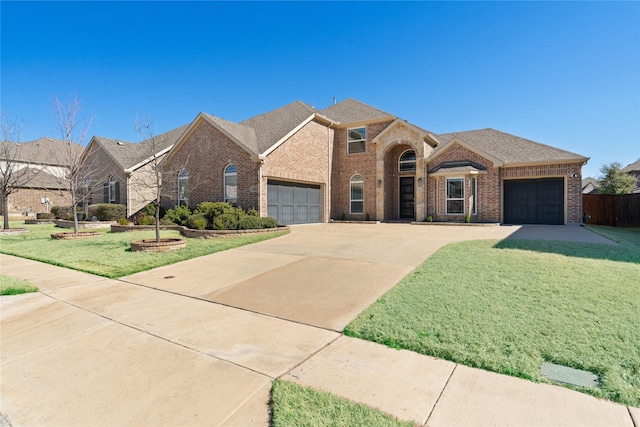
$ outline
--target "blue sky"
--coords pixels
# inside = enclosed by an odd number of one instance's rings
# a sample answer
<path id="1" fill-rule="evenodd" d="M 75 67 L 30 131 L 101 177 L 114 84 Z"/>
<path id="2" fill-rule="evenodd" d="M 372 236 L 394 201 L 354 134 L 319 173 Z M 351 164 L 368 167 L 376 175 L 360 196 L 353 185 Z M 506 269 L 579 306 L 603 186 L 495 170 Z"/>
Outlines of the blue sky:
<path id="1" fill-rule="evenodd" d="M 53 121 L 52 97 L 64 99 L 76 94 L 82 101 L 83 112 L 94 117 L 90 133 L 133 142 L 141 140 L 134 130 L 135 117 L 152 117 L 160 133 L 191 122 L 201 110 L 236 122 L 298 100 L 321 109 L 351 96 L 436 133 L 493 128 L 591 157 L 582 176 L 597 176 L 601 164 L 617 161 L 625 165 L 640 158 L 640 2 L 164 2 L 14 2 L 1 0 L 1 108 L 9 117 L 26 122 L 25 140 L 57 135 Z"/>

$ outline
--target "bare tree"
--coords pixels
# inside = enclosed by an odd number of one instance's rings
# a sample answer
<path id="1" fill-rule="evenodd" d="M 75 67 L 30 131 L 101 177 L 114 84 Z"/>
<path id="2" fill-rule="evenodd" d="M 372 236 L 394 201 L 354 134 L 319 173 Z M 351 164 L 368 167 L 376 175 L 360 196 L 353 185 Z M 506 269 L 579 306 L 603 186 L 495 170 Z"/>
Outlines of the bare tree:
<path id="1" fill-rule="evenodd" d="M 28 184 L 36 175 L 29 166 L 28 162 L 21 153 L 20 139 L 22 135 L 23 125 L 14 120 L 10 120 L 4 112 L 2 116 L 0 143 L 0 193 L 3 217 L 3 229 L 10 229 L 8 201 L 9 196 Z"/>
<path id="2" fill-rule="evenodd" d="M 78 234 L 78 206 L 91 196 L 85 188 L 85 183 L 95 172 L 92 167 L 98 165 L 84 165 L 88 133 L 93 118 L 80 117 L 80 102 L 77 96 L 71 96 L 66 104 L 60 101 L 56 96 L 53 100 L 53 104 L 55 112 L 55 123 L 63 144 L 49 154 L 59 164 L 63 172 L 56 177 L 61 188 L 69 189 L 68 198 L 72 208 L 74 225 L 74 233 Z"/>
<path id="3" fill-rule="evenodd" d="M 142 120 L 136 118 L 135 125 L 136 132 L 140 134 L 143 140 L 139 143 L 146 154 L 146 165 L 138 171 L 138 177 L 133 179 L 131 191 L 136 194 L 139 199 L 155 207 L 155 241 L 160 243 L 160 211 L 163 198 L 172 197 L 178 194 L 181 190 L 177 184 L 180 173 L 187 167 L 188 159 L 182 165 L 170 167 L 163 161 L 167 153 L 176 141 L 181 129 L 179 129 L 159 135 L 153 130 L 153 121 L 149 118 Z M 163 180 L 163 177 L 176 177 L 175 181 Z"/>

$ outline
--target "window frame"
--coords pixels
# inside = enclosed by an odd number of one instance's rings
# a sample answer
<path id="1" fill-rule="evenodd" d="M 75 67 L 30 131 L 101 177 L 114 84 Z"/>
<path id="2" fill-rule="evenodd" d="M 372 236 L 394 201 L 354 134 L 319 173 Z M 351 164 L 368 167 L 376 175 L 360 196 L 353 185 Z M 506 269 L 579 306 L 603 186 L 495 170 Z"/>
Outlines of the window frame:
<path id="1" fill-rule="evenodd" d="M 350 203 L 349 210 L 350 214 L 364 214 L 364 178 L 359 174 L 354 174 L 349 181 L 349 197 Z M 361 198 L 353 198 L 353 194 L 354 184 L 360 185 L 361 191 Z M 360 203 L 361 207 L 359 211 L 353 209 L 355 203 Z"/>
<path id="2" fill-rule="evenodd" d="M 477 177 L 472 175 L 471 180 L 471 194 L 473 198 L 473 203 L 472 207 L 473 207 L 472 215 L 477 215 L 478 213 L 478 202 L 477 181 Z"/>
<path id="3" fill-rule="evenodd" d="M 399 157 L 398 160 L 398 172 L 401 173 L 405 173 L 416 172 L 417 168 L 417 155 L 415 150 L 411 149 L 406 149 L 408 150 L 403 151 Z M 413 153 L 414 159 L 410 160 L 402 160 L 402 157 L 408 153 Z M 404 170 L 403 171 L 402 166 L 407 165 L 411 165 L 409 164 L 413 164 L 413 168 L 411 169 Z"/>
<path id="4" fill-rule="evenodd" d="M 453 177 L 451 178 L 446 178 L 445 195 L 445 214 L 450 215 L 465 215 L 465 177 Z M 452 181 L 457 181 L 462 183 L 461 188 L 461 197 L 450 197 L 449 191 L 450 187 L 449 183 Z M 462 201 L 462 207 L 461 212 L 450 212 L 449 205 L 450 201 Z"/>
<path id="5" fill-rule="evenodd" d="M 238 204 L 238 169 L 236 165 L 230 162 L 225 168 L 223 174 L 223 198 L 225 202 L 232 204 Z M 231 177 L 235 177 L 235 183 L 236 193 L 235 198 L 229 197 L 227 190 L 227 179 Z M 234 172 L 229 172 L 229 168 L 234 168 Z"/>
<path id="6" fill-rule="evenodd" d="M 187 168 L 183 168 L 178 175 L 177 182 L 177 200 L 178 206 L 184 205 L 188 206 L 189 194 L 189 176 Z M 184 187 L 184 192 L 180 190 Z M 185 197 L 180 197 L 184 194 Z M 183 185 L 181 189 L 181 184 Z"/>
<path id="7" fill-rule="evenodd" d="M 347 155 L 353 154 L 357 154 L 366 153 L 366 126 L 362 127 L 352 128 L 347 129 L 346 141 L 347 145 Z M 362 130 L 362 139 L 350 139 L 350 131 L 357 131 Z M 362 151 L 352 151 L 351 147 L 353 143 L 357 143 L 362 145 Z"/>
<path id="8" fill-rule="evenodd" d="M 113 181 L 113 177 L 109 177 L 108 184 L 108 204 L 116 204 L 117 202 L 116 185 L 117 181 Z"/>

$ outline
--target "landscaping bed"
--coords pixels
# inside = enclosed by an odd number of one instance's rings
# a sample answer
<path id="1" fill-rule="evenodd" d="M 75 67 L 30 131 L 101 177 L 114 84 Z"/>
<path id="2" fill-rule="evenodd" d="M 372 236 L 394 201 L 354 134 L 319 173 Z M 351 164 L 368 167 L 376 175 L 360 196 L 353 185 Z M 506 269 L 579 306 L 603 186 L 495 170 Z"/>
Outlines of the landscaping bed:
<path id="1" fill-rule="evenodd" d="M 101 233 L 96 231 L 79 231 L 78 233 L 70 232 L 62 232 L 52 233 L 51 236 L 52 239 L 61 240 L 67 240 L 84 239 L 88 238 L 97 237 L 101 235 Z"/>
<path id="2" fill-rule="evenodd" d="M 184 226 L 174 225 L 161 225 L 160 230 L 172 230 L 177 231 L 186 238 L 201 238 L 205 239 L 216 238 L 235 237 L 240 235 L 253 234 L 276 233 L 290 230 L 289 226 L 279 226 L 275 228 L 239 230 L 202 230 L 190 229 Z M 155 230 L 155 226 L 151 225 L 127 225 L 111 224 L 111 232 L 116 233 L 146 230 Z"/>

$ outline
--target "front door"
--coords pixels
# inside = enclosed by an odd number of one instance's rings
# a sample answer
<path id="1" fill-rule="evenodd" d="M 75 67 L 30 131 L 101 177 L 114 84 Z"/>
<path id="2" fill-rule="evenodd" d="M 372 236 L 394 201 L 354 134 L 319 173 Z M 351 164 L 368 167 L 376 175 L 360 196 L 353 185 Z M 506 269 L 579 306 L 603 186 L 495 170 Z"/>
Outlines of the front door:
<path id="1" fill-rule="evenodd" d="M 415 219 L 415 206 L 414 183 L 414 176 L 408 177 L 400 177 L 399 182 L 399 219 Z"/>

